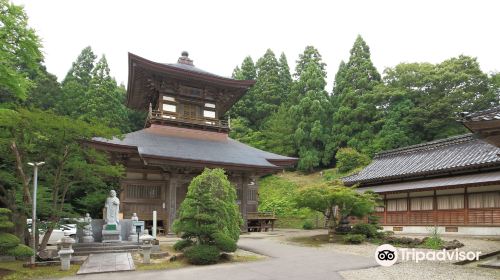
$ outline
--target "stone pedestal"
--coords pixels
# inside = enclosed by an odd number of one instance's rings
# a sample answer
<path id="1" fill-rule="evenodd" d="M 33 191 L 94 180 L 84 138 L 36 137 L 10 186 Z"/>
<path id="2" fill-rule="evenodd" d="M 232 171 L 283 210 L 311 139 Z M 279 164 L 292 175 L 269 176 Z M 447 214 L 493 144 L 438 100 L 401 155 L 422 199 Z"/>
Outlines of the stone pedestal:
<path id="1" fill-rule="evenodd" d="M 103 243 L 120 242 L 122 241 L 121 236 L 121 230 L 118 224 L 106 224 L 103 229 L 102 232 L 102 241 Z"/>

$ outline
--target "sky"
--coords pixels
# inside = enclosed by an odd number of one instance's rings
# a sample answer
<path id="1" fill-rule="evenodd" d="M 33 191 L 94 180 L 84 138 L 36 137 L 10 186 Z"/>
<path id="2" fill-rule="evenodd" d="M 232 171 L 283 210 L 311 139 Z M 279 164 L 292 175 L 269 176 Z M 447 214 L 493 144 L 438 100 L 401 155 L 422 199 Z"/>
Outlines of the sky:
<path id="1" fill-rule="evenodd" d="M 111 69 L 111 73 L 119 83 L 127 84 L 128 68 L 127 52 L 130 52 L 154 61 L 166 63 L 176 62 L 182 51 L 187 50 L 197 67 L 222 76 L 230 76 L 233 70 L 248 54 L 256 61 L 270 47 L 278 57 L 282 51 L 286 54 L 291 70 L 295 68 L 295 61 L 307 45 L 313 45 L 320 51 L 327 66 L 329 91 L 340 62 L 349 58 L 349 52 L 357 35 L 361 35 L 370 47 L 373 62 L 380 72 L 401 62 L 425 62 L 438 63 L 448 58 L 462 54 L 477 57 L 483 71 L 488 72 L 500 71 L 500 38 L 498 34 L 500 23 L 500 1 L 476 0 L 472 1 L 418 0 L 337 1 L 329 0 L 284 1 L 192 0 L 175 1 L 145 0 L 139 1 L 111 0 L 14 0 L 14 4 L 23 4 L 29 17 L 29 23 L 42 40 L 45 63 L 48 70 L 62 80 L 82 49 L 90 45 L 97 55 L 105 54 Z"/>

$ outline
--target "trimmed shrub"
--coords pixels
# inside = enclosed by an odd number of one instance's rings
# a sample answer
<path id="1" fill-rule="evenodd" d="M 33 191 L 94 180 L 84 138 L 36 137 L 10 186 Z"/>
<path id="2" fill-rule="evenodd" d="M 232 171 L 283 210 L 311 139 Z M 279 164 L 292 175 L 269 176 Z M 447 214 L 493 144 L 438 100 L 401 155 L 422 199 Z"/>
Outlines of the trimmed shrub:
<path id="1" fill-rule="evenodd" d="M 428 238 L 424 238 L 423 243 L 423 245 L 425 248 L 437 250 L 441 248 L 443 244 L 443 240 L 441 238 L 437 237 L 430 237 Z"/>
<path id="2" fill-rule="evenodd" d="M 350 148 L 342 148 L 337 151 L 335 157 L 337 161 L 336 166 L 339 172 L 344 173 L 348 172 L 357 168 L 362 167 L 366 165 L 370 162 L 370 158 L 365 155 L 360 153 L 354 149 Z"/>
<path id="3" fill-rule="evenodd" d="M 237 245 L 235 241 L 226 235 L 220 232 L 216 233 L 212 236 L 216 247 L 221 251 L 226 252 L 232 252 L 236 251 L 237 247 Z"/>
<path id="4" fill-rule="evenodd" d="M 8 233 L 0 233 L 0 250 L 5 251 L 11 248 L 15 247 L 20 243 L 20 239 L 16 236 L 12 234 Z"/>
<path id="5" fill-rule="evenodd" d="M 307 220 L 308 221 L 305 221 L 302 227 L 302 228 L 306 230 L 310 230 L 313 229 L 313 224 L 312 222 Z"/>
<path id="6" fill-rule="evenodd" d="M 11 256 L 13 256 L 17 258 L 25 258 L 30 257 L 34 254 L 33 250 L 29 247 L 23 244 L 20 244 L 16 246 L 7 250 L 7 254 Z"/>
<path id="7" fill-rule="evenodd" d="M 344 242 L 346 243 L 355 244 L 359 244 L 365 241 L 366 239 L 365 235 L 361 234 L 346 234 L 343 238 Z"/>
<path id="8" fill-rule="evenodd" d="M 181 251 L 187 247 L 188 247 L 193 245 L 193 241 L 189 239 L 184 239 L 177 241 L 173 246 L 174 250 L 179 251 Z"/>
<path id="9" fill-rule="evenodd" d="M 382 236 L 380 235 L 382 234 L 378 232 L 378 226 L 371 224 L 363 223 L 359 223 L 354 225 L 351 232 L 354 234 L 361 234 L 367 237 L 368 238 L 374 238 Z"/>
<path id="10" fill-rule="evenodd" d="M 220 254 L 220 250 L 216 246 L 210 245 L 196 245 L 189 247 L 185 250 L 184 255 L 187 259 L 189 263 L 197 265 L 204 265 L 216 263 L 218 261 Z"/>

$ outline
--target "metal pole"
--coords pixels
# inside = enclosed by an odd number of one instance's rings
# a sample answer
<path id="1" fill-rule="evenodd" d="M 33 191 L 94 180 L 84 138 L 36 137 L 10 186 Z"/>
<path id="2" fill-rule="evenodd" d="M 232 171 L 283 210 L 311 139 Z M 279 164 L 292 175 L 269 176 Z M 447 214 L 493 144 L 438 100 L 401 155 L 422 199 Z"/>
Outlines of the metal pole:
<path id="1" fill-rule="evenodd" d="M 34 265 L 36 260 L 36 255 L 37 251 L 36 244 L 35 236 L 36 226 L 36 211 L 37 191 L 37 176 L 38 166 L 35 162 L 34 168 L 34 172 L 33 193 L 33 201 L 32 206 L 33 204 L 32 211 L 32 232 L 31 230 L 32 236 L 32 245 L 34 253 L 34 254 L 31 258 L 31 265 Z"/>

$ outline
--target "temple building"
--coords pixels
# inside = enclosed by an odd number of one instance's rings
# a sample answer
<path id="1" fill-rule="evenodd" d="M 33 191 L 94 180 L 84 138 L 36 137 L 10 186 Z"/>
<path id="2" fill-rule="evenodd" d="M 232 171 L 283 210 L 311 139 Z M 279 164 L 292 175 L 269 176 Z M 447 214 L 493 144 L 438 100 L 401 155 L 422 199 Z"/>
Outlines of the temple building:
<path id="1" fill-rule="evenodd" d="M 495 139 L 492 134 L 487 134 L 484 141 L 481 135 L 472 133 L 378 153 L 368 166 L 356 174 L 343 178 L 344 183 L 349 186 L 357 185 L 360 191 L 371 190 L 381 195 L 384 204 L 376 209 L 375 215 L 379 216 L 384 229 L 405 233 L 428 233 L 436 225 L 442 233 L 476 235 L 500 235 L 500 148 L 491 144 Z M 486 119 L 480 117 L 476 119 L 466 118 L 464 122 L 474 122 L 474 127 L 489 127 L 491 121 L 498 123 L 500 118 Z"/>
<path id="2" fill-rule="evenodd" d="M 246 145 L 228 137 L 230 123 L 224 117 L 227 112 L 246 92 L 254 84 L 254 80 L 237 80 L 216 75 L 195 67 L 187 52 L 183 52 L 177 63 L 166 64 L 154 62 L 129 53 L 129 73 L 127 93 L 127 106 L 133 109 L 148 112 L 144 129 L 126 134 L 121 138 L 106 139 L 96 138 L 90 141 L 90 145 L 109 154 L 111 159 L 126 166 L 126 177 L 121 180 L 121 190 L 119 194 L 122 205 L 120 210 L 124 217 L 130 217 L 135 212 L 141 219 L 151 223 L 153 211 L 157 211 L 158 226 L 170 231 L 180 205 L 186 195 L 188 186 L 192 178 L 200 174 L 205 167 L 213 168 L 218 167 L 225 169 L 227 175 L 236 188 L 241 213 L 245 220 L 249 212 L 256 212 L 258 204 L 258 177 L 277 172 L 296 163 L 297 159 L 267 152 Z"/>

